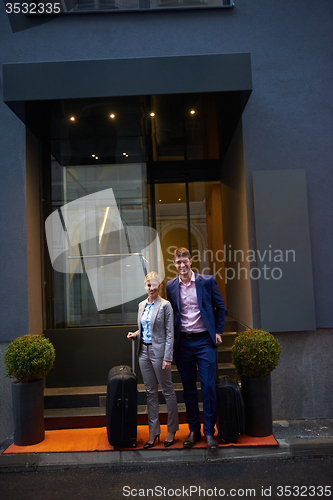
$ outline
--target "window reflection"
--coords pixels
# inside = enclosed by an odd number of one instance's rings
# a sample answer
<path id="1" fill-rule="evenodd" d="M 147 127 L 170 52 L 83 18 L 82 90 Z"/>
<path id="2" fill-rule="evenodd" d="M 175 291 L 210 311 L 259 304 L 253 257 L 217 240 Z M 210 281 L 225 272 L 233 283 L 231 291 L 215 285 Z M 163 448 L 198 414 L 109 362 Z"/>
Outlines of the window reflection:
<path id="1" fill-rule="evenodd" d="M 118 261 L 131 254 L 127 234 L 130 228 L 147 226 L 147 194 L 145 181 L 146 171 L 146 164 L 114 165 L 91 165 L 64 167 L 60 165 L 53 157 L 52 162 L 52 205 L 53 211 L 85 196 L 112 188 L 120 217 L 125 231 L 111 232 L 105 231 L 106 221 L 110 219 L 108 212 L 109 205 L 106 199 L 105 206 L 100 206 L 94 216 L 93 226 L 85 219 L 85 224 L 80 228 L 76 238 L 81 244 L 70 248 L 70 257 L 72 265 L 70 274 L 55 271 L 53 276 L 54 288 L 53 314 L 55 327 L 85 326 L 134 323 L 136 317 L 138 298 L 129 302 L 126 298 L 131 286 L 131 279 L 113 275 L 115 286 L 106 288 L 108 283 L 103 284 L 100 280 L 108 279 L 101 270 L 114 260 Z M 99 304 L 116 302 L 120 296 L 122 304 L 110 309 L 96 306 L 96 291 L 108 289 L 108 297 L 99 297 Z M 78 273 L 74 266 L 83 260 L 85 264 L 85 272 Z M 141 244 L 143 248 L 151 243 L 147 240 Z M 122 272 L 122 268 L 118 265 L 117 272 Z M 109 294 L 114 294 L 114 302 Z M 143 278 L 145 272 L 141 269 Z M 97 275 L 95 269 L 99 270 Z"/>
<path id="2" fill-rule="evenodd" d="M 76 0 L 73 7 L 73 0 L 68 6 L 67 11 L 74 12 L 110 11 L 115 10 L 126 10 L 149 9 L 187 8 L 205 8 L 214 7 L 229 8 L 234 7 L 233 0 Z"/>

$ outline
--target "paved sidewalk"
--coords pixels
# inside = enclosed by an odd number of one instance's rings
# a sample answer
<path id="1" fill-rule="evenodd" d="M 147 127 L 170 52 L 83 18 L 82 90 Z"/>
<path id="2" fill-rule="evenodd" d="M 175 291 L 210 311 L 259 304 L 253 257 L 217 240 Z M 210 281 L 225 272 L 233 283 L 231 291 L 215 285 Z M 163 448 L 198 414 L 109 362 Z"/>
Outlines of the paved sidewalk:
<path id="1" fill-rule="evenodd" d="M 180 449 L 120 451 L 105 451 L 83 452 L 11 454 L 5 455 L 1 453 L 11 444 L 11 440 L 1 445 L 0 452 L 0 471 L 17 470 L 33 470 L 90 467 L 109 467 L 115 465 L 132 465 L 149 464 L 162 462 L 174 463 L 207 462 L 250 460 L 289 459 L 299 457 L 333 457 L 333 420 L 302 420 L 280 421 L 274 422 L 274 435 L 278 442 L 279 447 L 236 447 L 220 448 L 217 452 L 212 452 L 205 449 Z"/>

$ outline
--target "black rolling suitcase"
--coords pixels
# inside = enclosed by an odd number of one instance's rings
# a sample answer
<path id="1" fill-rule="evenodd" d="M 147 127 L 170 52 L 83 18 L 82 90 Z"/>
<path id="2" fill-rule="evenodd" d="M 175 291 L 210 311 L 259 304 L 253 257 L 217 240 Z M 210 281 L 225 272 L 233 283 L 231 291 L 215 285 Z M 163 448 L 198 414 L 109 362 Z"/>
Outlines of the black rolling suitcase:
<path id="1" fill-rule="evenodd" d="M 129 366 L 121 365 L 111 369 L 108 376 L 107 386 L 106 407 L 106 417 L 108 441 L 113 447 L 136 447 L 137 437 L 137 382 L 136 375 Z"/>
<path id="2" fill-rule="evenodd" d="M 239 435 L 244 434 L 244 404 L 242 395 L 237 381 L 231 380 L 225 375 L 216 385 L 217 395 L 218 419 L 217 423 L 218 429 L 218 440 L 220 444 L 229 443 L 237 443 Z"/>

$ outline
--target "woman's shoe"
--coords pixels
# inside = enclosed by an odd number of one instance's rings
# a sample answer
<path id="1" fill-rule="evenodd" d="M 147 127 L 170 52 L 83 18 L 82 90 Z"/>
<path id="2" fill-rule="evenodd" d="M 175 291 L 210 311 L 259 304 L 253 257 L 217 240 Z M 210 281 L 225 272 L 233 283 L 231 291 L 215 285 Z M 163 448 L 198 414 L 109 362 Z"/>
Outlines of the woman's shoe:
<path id="1" fill-rule="evenodd" d="M 160 435 L 155 435 L 154 440 L 152 443 L 149 443 L 148 441 L 144 444 L 143 448 L 146 449 L 152 448 L 154 445 L 157 437 L 159 443 L 160 439 Z"/>
<path id="2" fill-rule="evenodd" d="M 164 445 L 165 447 L 169 447 L 173 445 L 176 432 L 175 431 L 173 437 L 172 441 L 164 441 Z"/>

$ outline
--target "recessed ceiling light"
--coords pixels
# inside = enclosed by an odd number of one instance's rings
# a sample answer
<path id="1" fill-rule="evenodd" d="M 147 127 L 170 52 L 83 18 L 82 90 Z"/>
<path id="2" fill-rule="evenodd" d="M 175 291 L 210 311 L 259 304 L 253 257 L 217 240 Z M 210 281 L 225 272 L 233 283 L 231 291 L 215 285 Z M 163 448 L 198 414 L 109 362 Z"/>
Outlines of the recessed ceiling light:
<path id="1" fill-rule="evenodd" d="M 75 121 L 75 117 L 73 116 L 71 116 L 70 119 L 71 121 Z"/>
<path id="2" fill-rule="evenodd" d="M 194 115 L 196 113 L 195 110 L 191 110 L 190 113 L 190 114 Z"/>
<path id="3" fill-rule="evenodd" d="M 95 154 L 92 154 L 92 157 L 95 157 Z"/>
<path id="4" fill-rule="evenodd" d="M 110 118 L 114 119 L 115 118 L 115 114 L 111 113 L 113 114 L 110 114 Z"/>
<path id="5" fill-rule="evenodd" d="M 155 115 L 154 111 L 153 113 L 152 111 L 150 114 L 151 117 L 154 117 Z"/>

